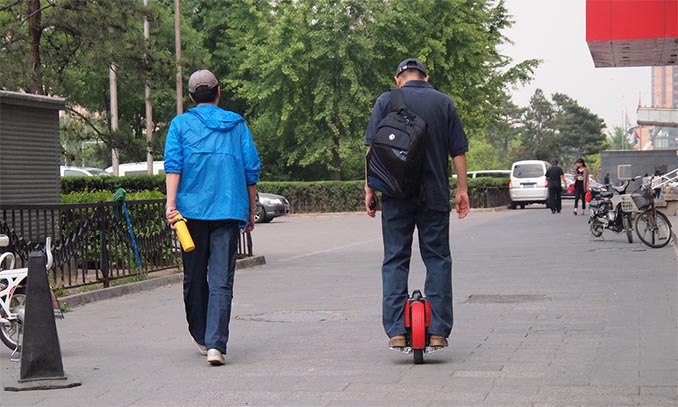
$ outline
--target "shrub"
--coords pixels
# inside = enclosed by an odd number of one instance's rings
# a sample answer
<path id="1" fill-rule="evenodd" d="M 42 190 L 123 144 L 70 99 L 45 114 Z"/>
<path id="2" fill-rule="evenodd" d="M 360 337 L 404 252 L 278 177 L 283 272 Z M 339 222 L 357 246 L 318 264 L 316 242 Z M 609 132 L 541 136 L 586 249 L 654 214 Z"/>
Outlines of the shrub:
<path id="1" fill-rule="evenodd" d="M 113 176 L 73 177 L 67 177 L 61 178 L 61 186 L 62 194 L 68 194 L 74 192 L 97 191 L 105 191 L 114 192 L 119 188 L 124 188 L 129 193 L 147 191 L 159 191 L 164 194 L 166 192 L 165 183 L 165 174 L 158 175 L 139 175 L 119 177 Z"/>
<path id="2" fill-rule="evenodd" d="M 364 210 L 364 180 L 350 181 L 285 182 L 273 182 L 263 181 L 258 184 L 258 190 L 262 192 L 283 195 L 291 202 L 291 213 L 329 212 L 348 212 Z M 152 176 L 102 177 L 70 177 L 62 179 L 62 203 L 76 203 L 110 201 L 115 190 L 121 186 L 128 191 L 126 200 L 135 200 L 164 198 L 165 190 L 164 175 Z M 494 207 L 507 205 L 509 200 L 507 184 L 509 180 L 502 178 L 482 178 L 468 179 L 469 197 L 472 208 Z M 456 189 L 456 178 L 450 178 L 451 205 L 454 206 L 454 196 Z"/>

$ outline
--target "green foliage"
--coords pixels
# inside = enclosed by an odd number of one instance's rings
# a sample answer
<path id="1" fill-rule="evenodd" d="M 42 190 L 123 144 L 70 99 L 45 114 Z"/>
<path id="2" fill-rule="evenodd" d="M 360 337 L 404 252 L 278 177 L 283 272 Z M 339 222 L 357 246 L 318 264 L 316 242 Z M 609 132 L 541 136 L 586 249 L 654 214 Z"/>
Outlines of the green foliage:
<path id="1" fill-rule="evenodd" d="M 88 158 L 87 165 L 105 167 L 111 162 L 110 151 L 114 146 L 119 148 L 121 161 L 139 161 L 146 158 L 144 87 L 148 80 L 152 88 L 153 118 L 156 125 L 155 136 L 151 147 L 157 157 L 162 155 L 165 128 L 176 113 L 173 2 L 169 0 L 154 0 L 146 10 L 141 1 L 106 0 L 98 1 L 65 0 L 57 1 L 35 0 L 31 2 L 16 1 L 0 7 L 0 23 L 6 30 L 7 35 L 0 36 L 0 48 L 4 52 L 0 62 L 0 88 L 66 97 L 68 118 L 62 121 L 62 150 L 65 154 L 64 161 L 81 164 L 78 146 L 83 141 L 101 141 Z M 182 54 L 185 71 L 204 65 L 206 60 L 199 33 L 188 24 L 182 23 Z M 110 92 L 109 79 L 109 65 L 113 62 L 116 66 L 119 119 L 119 132 L 112 132 L 109 127 Z M 143 22 L 145 15 L 151 23 L 151 40 L 147 43 L 143 37 Z M 36 5 L 39 12 L 29 11 L 25 3 Z M 31 26 L 39 35 L 29 36 Z"/>
<path id="2" fill-rule="evenodd" d="M 557 159 L 565 169 L 572 165 L 577 158 L 584 157 L 592 161 L 596 161 L 600 151 L 606 149 L 608 145 L 606 136 L 603 131 L 605 126 L 603 120 L 571 98 L 561 93 L 552 94 L 550 101 L 541 89 L 537 89 L 531 99 L 530 104 L 526 109 L 520 109 L 510 104 L 505 107 L 508 120 L 503 121 L 512 123 L 510 129 L 498 122 L 496 129 L 507 133 L 501 144 L 511 161 L 526 159 L 539 159 L 549 161 Z"/>
<path id="3" fill-rule="evenodd" d="M 62 203 L 88 203 L 104 201 L 112 201 L 113 194 L 107 191 L 102 191 L 97 191 L 71 192 L 62 194 Z M 161 199 L 165 199 L 165 194 L 159 191 L 143 191 L 141 192 L 134 192 L 126 195 L 126 201 L 140 200 Z"/>
<path id="4" fill-rule="evenodd" d="M 292 213 L 325 212 L 342 212 L 363 210 L 365 194 L 364 189 L 364 181 L 360 181 L 329 181 L 307 182 L 260 182 L 257 189 L 261 192 L 271 193 L 285 196 L 290 202 Z"/>
<path id="5" fill-rule="evenodd" d="M 67 177 L 61 178 L 61 188 L 62 194 L 67 194 L 76 192 L 102 191 L 112 194 L 119 188 L 123 188 L 128 192 L 127 199 L 130 200 L 130 193 L 149 191 L 158 191 L 161 195 L 165 193 L 165 176 L 161 174 L 159 175 L 139 175 L 120 177 L 111 176 L 79 177 Z M 102 199 L 106 201 L 111 199 Z M 137 198 L 140 199 L 148 199 L 146 198 Z"/>

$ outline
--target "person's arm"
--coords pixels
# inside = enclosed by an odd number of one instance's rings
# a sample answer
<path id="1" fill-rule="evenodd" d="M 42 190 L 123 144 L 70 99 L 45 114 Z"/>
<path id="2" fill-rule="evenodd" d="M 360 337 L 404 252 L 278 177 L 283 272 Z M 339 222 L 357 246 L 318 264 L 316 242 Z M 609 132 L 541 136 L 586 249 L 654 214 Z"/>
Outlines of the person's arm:
<path id="1" fill-rule="evenodd" d="M 367 180 L 367 153 L 369 153 L 372 142 L 377 131 L 378 122 L 379 123 L 385 115 L 384 106 L 381 99 L 385 97 L 383 93 L 376 101 L 371 114 L 366 131 L 365 140 L 365 144 L 367 147 L 365 158 L 365 182 L 364 186 L 365 194 L 365 198 L 364 202 L 367 215 L 373 218 L 376 216 L 376 212 L 380 207 L 380 205 L 377 194 L 373 188 L 369 187 Z M 374 202 L 373 208 L 370 208 L 372 202 Z"/>
<path id="2" fill-rule="evenodd" d="M 248 126 L 243 121 L 243 133 L 241 138 L 245 176 L 248 194 L 248 204 L 249 212 L 247 225 L 243 231 L 244 233 L 251 232 L 255 226 L 256 199 L 257 189 L 256 185 L 259 180 L 261 162 Z"/>
<path id="3" fill-rule="evenodd" d="M 174 223 L 176 223 L 176 217 L 178 213 L 176 206 L 176 197 L 179 183 L 180 179 L 180 174 L 174 173 L 166 173 L 166 219 L 174 229 Z"/>
<path id="4" fill-rule="evenodd" d="M 254 229 L 255 225 L 256 201 L 257 190 L 256 183 L 252 185 L 248 185 L 249 209 L 248 223 L 245 229 L 244 228 L 244 233 L 250 232 Z"/>
<path id="5" fill-rule="evenodd" d="M 376 216 L 376 211 L 380 206 L 377 194 L 376 193 L 373 188 L 369 187 L 367 181 L 367 157 L 365 160 L 365 183 L 364 187 L 365 193 L 365 207 L 367 215 L 373 218 Z M 370 150 L 370 146 L 367 147 L 366 157 Z M 372 207 L 371 203 L 375 203 Z"/>
<path id="6" fill-rule="evenodd" d="M 465 154 L 461 154 L 453 157 L 453 161 L 457 175 L 457 185 L 455 197 L 456 210 L 459 219 L 465 218 L 468 214 L 470 210 L 470 206 L 468 194 L 467 181 L 467 162 Z"/>

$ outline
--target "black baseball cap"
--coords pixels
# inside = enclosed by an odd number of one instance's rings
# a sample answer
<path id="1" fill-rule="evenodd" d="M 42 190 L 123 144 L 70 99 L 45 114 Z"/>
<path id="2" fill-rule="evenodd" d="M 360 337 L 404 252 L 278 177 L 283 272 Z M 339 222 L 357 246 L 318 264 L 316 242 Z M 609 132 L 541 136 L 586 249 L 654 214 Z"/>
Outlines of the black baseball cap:
<path id="1" fill-rule="evenodd" d="M 415 69 L 421 71 L 424 75 L 428 75 L 425 65 L 416 58 L 409 58 L 402 61 L 398 66 L 395 76 L 397 77 L 404 71 L 410 69 Z"/>

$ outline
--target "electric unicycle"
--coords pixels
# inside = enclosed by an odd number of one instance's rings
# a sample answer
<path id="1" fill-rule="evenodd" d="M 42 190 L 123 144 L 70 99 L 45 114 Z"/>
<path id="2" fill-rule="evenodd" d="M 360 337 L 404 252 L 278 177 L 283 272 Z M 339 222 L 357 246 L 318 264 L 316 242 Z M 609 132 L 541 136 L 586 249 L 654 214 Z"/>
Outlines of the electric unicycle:
<path id="1" fill-rule="evenodd" d="M 424 363 L 424 354 L 433 352 L 442 348 L 435 348 L 430 346 L 429 339 L 428 328 L 431 322 L 431 310 L 429 302 L 422 294 L 419 290 L 414 290 L 411 296 L 407 299 L 404 312 L 406 333 L 407 346 L 403 348 L 392 348 L 408 354 L 413 353 L 415 365 Z"/>

